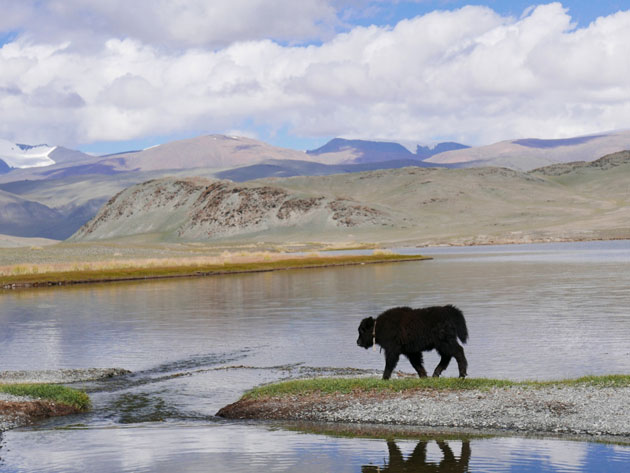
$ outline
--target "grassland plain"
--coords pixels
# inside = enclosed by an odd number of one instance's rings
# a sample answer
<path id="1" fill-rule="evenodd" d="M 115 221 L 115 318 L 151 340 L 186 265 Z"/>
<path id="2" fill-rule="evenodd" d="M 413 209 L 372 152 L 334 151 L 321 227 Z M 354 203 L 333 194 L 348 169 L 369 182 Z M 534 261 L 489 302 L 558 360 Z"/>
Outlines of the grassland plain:
<path id="1" fill-rule="evenodd" d="M 320 378 L 290 381 L 258 387 L 246 393 L 236 402 L 221 409 L 216 415 L 228 418 L 352 424 L 363 430 L 366 425 L 386 425 L 392 428 L 440 429 L 445 432 L 464 431 L 596 437 L 617 442 L 630 443 L 630 413 L 625 406 L 630 392 L 630 375 L 611 375 L 606 376 L 589 376 L 576 379 L 540 382 L 532 381 L 516 382 L 507 380 L 442 378 L 436 379 L 403 378 L 386 381 L 373 378 Z"/>

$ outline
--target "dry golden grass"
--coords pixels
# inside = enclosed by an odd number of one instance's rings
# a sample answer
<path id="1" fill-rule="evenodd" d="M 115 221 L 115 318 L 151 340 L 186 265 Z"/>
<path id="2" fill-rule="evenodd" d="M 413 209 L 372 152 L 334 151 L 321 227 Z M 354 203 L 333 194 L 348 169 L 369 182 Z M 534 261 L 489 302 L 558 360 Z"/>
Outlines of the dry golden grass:
<path id="1" fill-rule="evenodd" d="M 79 282 L 90 282 L 189 276 L 237 272 L 265 271 L 322 266 L 404 261 L 424 259 L 421 255 L 412 256 L 383 253 L 370 255 L 323 255 L 317 252 L 300 254 L 263 251 L 255 252 L 240 251 L 236 252 L 223 251 L 220 255 L 212 256 L 112 259 L 101 261 L 86 261 L 16 264 L 0 267 L 0 287 L 60 284 L 71 284 Z"/>
<path id="2" fill-rule="evenodd" d="M 103 271 L 125 269 L 139 269 L 162 268 L 222 266 L 229 264 L 241 264 L 265 261 L 280 261 L 288 259 L 299 259 L 320 257 L 319 252 L 312 252 L 307 255 L 299 255 L 284 253 L 277 253 L 266 251 L 253 252 L 241 251 L 235 252 L 223 251 L 220 255 L 212 256 L 177 257 L 157 258 L 141 258 L 111 259 L 100 261 L 86 261 L 16 264 L 0 266 L 0 276 L 41 275 L 51 273 L 90 271 Z"/>

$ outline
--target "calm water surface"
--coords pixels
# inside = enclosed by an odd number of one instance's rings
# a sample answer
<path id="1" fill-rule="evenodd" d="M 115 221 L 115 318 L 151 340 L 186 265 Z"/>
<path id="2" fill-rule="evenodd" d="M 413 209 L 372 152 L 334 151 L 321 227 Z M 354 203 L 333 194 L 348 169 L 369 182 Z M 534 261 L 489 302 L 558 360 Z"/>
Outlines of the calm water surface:
<path id="1" fill-rule="evenodd" d="M 420 306 L 451 303 L 463 309 L 471 337 L 466 348 L 470 376 L 503 377 L 513 379 L 556 379 L 591 374 L 630 373 L 630 241 L 569 244 L 427 249 L 419 251 L 436 257 L 432 261 L 215 277 L 200 279 L 48 289 L 4 293 L 0 297 L 0 370 L 99 367 L 124 367 L 134 374 L 115 381 L 82 385 L 92 396 L 94 408 L 89 414 L 51 421 L 36 428 L 5 432 L 0 445 L 0 471 L 49 472 L 227 471 L 236 472 L 269 471 L 498 471 L 629 471 L 629 447 L 546 439 L 502 438 L 422 441 L 342 438 L 296 431 L 271 424 L 229 422 L 213 417 L 217 410 L 259 383 L 307 375 L 343 373 L 345 368 L 365 368 L 379 375 L 384 365 L 381 353 L 356 347 L 356 329 L 361 318 L 396 305 Z M 434 353 L 424 357 L 428 371 L 440 360 Z M 413 368 L 402 358 L 397 369 L 412 373 Z M 457 376 L 455 363 L 444 374 Z"/>

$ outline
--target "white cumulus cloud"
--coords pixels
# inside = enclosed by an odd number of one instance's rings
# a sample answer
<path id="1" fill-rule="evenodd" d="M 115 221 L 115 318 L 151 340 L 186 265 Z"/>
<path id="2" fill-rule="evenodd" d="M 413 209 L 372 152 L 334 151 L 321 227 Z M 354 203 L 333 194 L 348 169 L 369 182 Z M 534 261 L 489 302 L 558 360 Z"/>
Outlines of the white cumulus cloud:
<path id="1" fill-rule="evenodd" d="M 628 127 L 630 120 L 630 10 L 603 17 L 583 28 L 576 28 L 567 10 L 559 3 L 537 6 L 520 18 L 504 17 L 487 7 L 471 6 L 451 11 L 437 11 L 388 26 L 355 27 L 333 34 L 340 8 L 353 2 L 232 1 L 228 3 L 183 1 L 94 2 L 70 0 L 43 2 L 47 9 L 68 20 L 89 18 L 96 30 L 88 48 L 80 43 L 81 28 L 54 41 L 43 25 L 41 35 L 29 30 L 0 49 L 0 136 L 8 139 L 70 145 L 105 140 L 124 140 L 196 130 L 215 132 L 263 126 L 270 130 L 285 128 L 294 134 L 307 137 L 328 136 L 426 141 L 452 139 L 471 144 L 484 144 L 502 139 L 529 136 L 553 138 Z M 0 23 L 0 28 L 15 28 L 33 14 L 34 2 L 19 2 Z M 318 43 L 294 43 L 310 37 L 320 37 Z M 267 22 L 272 12 L 279 16 L 278 22 Z M 169 48 L 160 42 L 158 32 L 168 40 Z"/>

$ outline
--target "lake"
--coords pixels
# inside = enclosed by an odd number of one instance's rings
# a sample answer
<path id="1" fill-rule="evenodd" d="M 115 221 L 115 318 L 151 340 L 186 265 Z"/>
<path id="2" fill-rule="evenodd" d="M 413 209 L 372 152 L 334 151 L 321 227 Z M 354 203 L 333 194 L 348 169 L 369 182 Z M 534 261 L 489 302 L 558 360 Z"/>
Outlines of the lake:
<path id="1" fill-rule="evenodd" d="M 89 391 L 95 407 L 89 414 L 52 420 L 34 428 L 4 432 L 0 446 L 0 471 L 17 472 L 146 472 L 361 471 L 511 471 L 628 471 L 630 447 L 544 438 L 500 437 L 408 440 L 362 439 L 307 432 L 272 423 L 226 421 L 213 416 L 220 407 L 237 399 L 245 390 L 262 383 L 309 375 L 344 374 L 348 368 L 362 368 L 379 377 L 384 365 L 383 354 L 355 346 L 359 320 L 397 305 L 423 306 L 450 303 L 458 306 L 466 316 L 471 339 L 465 347 L 470 376 L 518 379 L 558 379 L 593 374 L 630 373 L 630 242 L 626 241 L 456 248 L 402 249 L 398 251 L 433 255 L 430 261 L 285 271 L 178 280 L 123 283 L 5 292 L 0 297 L 0 370 L 121 367 L 134 372 L 117 380 L 80 385 Z M 436 353 L 425 354 L 425 365 L 430 373 L 439 360 Z M 410 373 L 414 370 L 402 357 L 397 369 Z M 457 376 L 456 363 L 451 363 L 444 376 Z"/>

